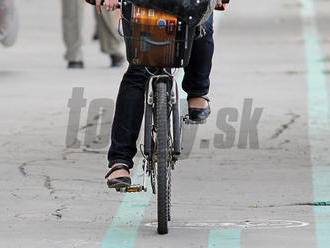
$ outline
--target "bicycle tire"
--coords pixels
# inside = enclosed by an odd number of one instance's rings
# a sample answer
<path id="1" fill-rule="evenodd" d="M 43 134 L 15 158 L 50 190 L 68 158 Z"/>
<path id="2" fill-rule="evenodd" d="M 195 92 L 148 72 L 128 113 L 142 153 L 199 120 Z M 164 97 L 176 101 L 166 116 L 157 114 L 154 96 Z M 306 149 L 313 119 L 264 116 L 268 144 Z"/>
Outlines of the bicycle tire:
<path id="1" fill-rule="evenodd" d="M 168 162 L 168 113 L 167 84 L 165 80 L 160 80 L 156 82 L 156 114 L 157 136 L 157 201 L 158 227 L 158 234 L 168 234 L 169 204 L 169 187 L 168 169 L 169 171 Z"/>
<path id="2" fill-rule="evenodd" d="M 168 221 L 171 221 L 171 170 L 169 167 L 168 172 L 168 178 L 169 176 L 168 181 Z"/>

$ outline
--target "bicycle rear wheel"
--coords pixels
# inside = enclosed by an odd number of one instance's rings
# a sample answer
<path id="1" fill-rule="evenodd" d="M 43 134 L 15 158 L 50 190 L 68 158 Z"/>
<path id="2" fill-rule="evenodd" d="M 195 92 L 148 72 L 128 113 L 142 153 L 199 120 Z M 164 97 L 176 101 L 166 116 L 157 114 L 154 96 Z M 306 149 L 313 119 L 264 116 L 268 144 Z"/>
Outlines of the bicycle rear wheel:
<path id="1" fill-rule="evenodd" d="M 168 125 L 168 106 L 167 89 L 167 85 L 166 80 L 160 79 L 156 84 L 156 113 L 157 137 L 157 178 L 157 202 L 158 224 L 158 234 L 168 234 L 169 206 L 170 197 L 169 190 L 169 171 L 170 169 L 168 165 L 169 160 L 168 151 L 168 131 L 170 127 Z"/>

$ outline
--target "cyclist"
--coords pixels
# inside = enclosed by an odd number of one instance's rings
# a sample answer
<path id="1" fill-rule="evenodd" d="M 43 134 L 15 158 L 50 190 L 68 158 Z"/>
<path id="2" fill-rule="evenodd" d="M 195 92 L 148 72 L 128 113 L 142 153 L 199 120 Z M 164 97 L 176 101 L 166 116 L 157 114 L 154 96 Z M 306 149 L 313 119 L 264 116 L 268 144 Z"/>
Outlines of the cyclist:
<path id="1" fill-rule="evenodd" d="M 130 64 L 126 72 L 123 77 L 118 94 L 116 103 L 115 114 L 112 127 L 111 140 L 111 145 L 108 154 L 108 158 L 110 171 L 106 174 L 107 183 L 109 188 L 116 188 L 129 186 L 131 182 L 129 171 L 133 166 L 133 158 L 137 152 L 136 143 L 140 131 L 144 110 L 144 101 L 145 85 L 148 79 L 149 75 L 144 67 Z M 183 89 L 187 94 L 189 118 L 194 121 L 206 120 L 211 111 L 207 95 L 209 91 L 210 81 L 209 77 L 211 70 L 214 49 L 213 32 L 213 14 L 203 25 L 205 29 L 205 35 L 195 40 L 193 44 L 191 57 L 188 66 L 184 68 L 185 73 L 182 85 Z M 108 11 L 116 9 L 119 0 L 105 0 L 105 6 Z M 101 0 L 96 0 L 96 7 L 99 14 L 101 11 Z M 222 6 L 221 0 L 217 0 L 216 9 Z"/>

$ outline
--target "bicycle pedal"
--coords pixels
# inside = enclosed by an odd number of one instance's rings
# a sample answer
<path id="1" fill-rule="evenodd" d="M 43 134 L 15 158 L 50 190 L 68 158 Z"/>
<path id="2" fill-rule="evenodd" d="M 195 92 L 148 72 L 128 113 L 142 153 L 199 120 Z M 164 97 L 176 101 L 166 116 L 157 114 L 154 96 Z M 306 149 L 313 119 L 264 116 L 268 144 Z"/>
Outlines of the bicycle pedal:
<path id="1" fill-rule="evenodd" d="M 132 185 L 128 187 L 118 188 L 116 188 L 117 193 L 118 192 L 125 193 L 132 193 L 145 191 L 145 192 L 147 191 L 146 188 L 145 188 L 141 185 Z"/>
<path id="2" fill-rule="evenodd" d="M 194 125 L 205 124 L 206 122 L 206 120 L 195 121 L 190 119 L 189 120 L 189 116 L 186 116 L 184 119 L 184 123 L 187 125 Z"/>

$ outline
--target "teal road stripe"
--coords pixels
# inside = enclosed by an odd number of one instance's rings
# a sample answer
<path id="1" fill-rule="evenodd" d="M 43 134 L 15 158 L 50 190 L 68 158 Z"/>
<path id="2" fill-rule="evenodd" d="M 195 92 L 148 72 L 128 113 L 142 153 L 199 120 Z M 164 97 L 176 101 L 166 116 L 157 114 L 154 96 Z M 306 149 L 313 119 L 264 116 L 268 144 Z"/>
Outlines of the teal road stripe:
<path id="1" fill-rule="evenodd" d="M 329 108 L 328 92 L 327 81 L 324 73 L 325 67 L 320 41 L 320 37 L 316 23 L 314 3 L 313 0 L 302 0 L 301 17 L 302 15 L 305 51 L 307 71 L 308 101 L 309 129 L 310 155 L 312 164 L 314 201 L 316 206 L 314 208 L 315 224 L 317 244 L 317 248 L 328 248 L 330 243 L 330 207 L 326 207 L 321 205 L 329 205 L 330 201 L 330 158 L 328 149 L 330 146 L 330 131 Z"/>
<path id="2" fill-rule="evenodd" d="M 144 217 L 145 213 L 145 208 L 149 205 L 152 194 L 150 184 L 148 186 L 149 191 L 144 193 L 145 192 L 135 193 L 125 193 L 110 226 L 105 235 L 101 248 L 133 248 L 135 241 L 137 237 L 139 227 Z M 142 183 L 143 176 L 142 161 L 134 167 L 132 178 L 133 183 Z"/>
<path id="3" fill-rule="evenodd" d="M 233 230 L 228 230 L 224 229 L 226 230 L 211 230 L 209 233 L 209 239 L 208 248 L 240 248 L 241 236 L 241 230 L 237 229 Z"/>

